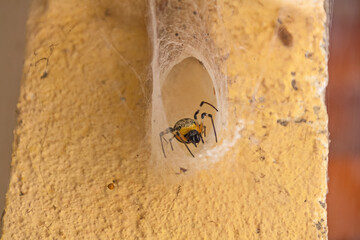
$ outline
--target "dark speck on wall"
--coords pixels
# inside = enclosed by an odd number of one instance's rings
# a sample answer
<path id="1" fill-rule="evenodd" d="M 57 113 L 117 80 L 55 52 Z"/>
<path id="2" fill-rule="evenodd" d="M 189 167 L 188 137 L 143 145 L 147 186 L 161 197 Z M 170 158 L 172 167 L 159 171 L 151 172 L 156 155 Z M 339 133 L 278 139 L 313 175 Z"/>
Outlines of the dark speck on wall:
<path id="1" fill-rule="evenodd" d="M 277 34 L 283 45 L 287 47 L 291 47 L 293 44 L 293 37 L 291 33 L 289 32 L 285 26 L 280 26 L 278 30 Z"/>

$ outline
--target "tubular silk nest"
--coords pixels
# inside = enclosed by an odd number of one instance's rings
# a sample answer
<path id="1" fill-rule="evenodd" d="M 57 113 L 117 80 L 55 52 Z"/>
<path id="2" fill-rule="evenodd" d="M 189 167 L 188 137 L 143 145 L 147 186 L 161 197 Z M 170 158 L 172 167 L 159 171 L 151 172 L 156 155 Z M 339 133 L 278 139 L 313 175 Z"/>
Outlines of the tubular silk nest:
<path id="1" fill-rule="evenodd" d="M 216 97 L 216 104 L 219 110 L 215 122 L 217 131 L 221 134 L 221 130 L 226 123 L 226 74 L 225 61 L 228 55 L 227 50 L 218 48 L 218 44 L 222 39 L 218 37 L 223 35 L 213 29 L 221 29 L 221 9 L 214 1 L 172 0 L 149 0 L 149 33 L 152 43 L 152 69 L 153 84 L 152 107 L 152 165 L 159 169 L 171 169 L 175 171 L 181 167 L 194 167 L 199 168 L 200 165 L 208 162 L 206 151 L 202 154 L 194 161 L 190 156 L 180 153 L 173 154 L 169 157 L 165 159 L 162 155 L 159 142 L 159 133 L 172 124 L 167 122 L 164 111 L 164 104 L 161 97 L 161 88 L 163 83 L 171 69 L 177 64 L 186 58 L 193 57 L 199 60 L 204 66 L 211 77 Z"/>

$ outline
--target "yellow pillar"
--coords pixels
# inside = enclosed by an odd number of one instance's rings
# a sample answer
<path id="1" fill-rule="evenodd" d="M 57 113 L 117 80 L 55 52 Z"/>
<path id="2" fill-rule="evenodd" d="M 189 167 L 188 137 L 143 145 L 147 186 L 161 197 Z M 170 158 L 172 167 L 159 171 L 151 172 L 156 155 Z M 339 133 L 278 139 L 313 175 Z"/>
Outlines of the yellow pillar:
<path id="1" fill-rule="evenodd" d="M 160 1 L 90 1 L 50 0 L 33 2 L 28 22 L 28 39 L 23 78 L 18 106 L 18 120 L 13 148 L 12 170 L 3 223 L 3 239 L 282 239 L 327 239 L 326 209 L 328 136 L 326 107 L 324 101 L 324 93 L 327 82 L 327 37 L 324 1 L 227 0 L 215 1 L 166 0 Z M 207 105 L 206 111 L 214 115 L 218 139 L 216 143 L 210 120 L 205 121 L 208 133 L 197 149 L 189 145 L 196 158 L 191 157 L 184 146 L 174 140 L 174 152 L 165 141 L 164 147 L 168 156 L 164 159 L 158 133 L 184 117 L 192 118 L 195 110 L 199 108 L 200 98 L 210 102 L 218 108 L 218 112 Z"/>

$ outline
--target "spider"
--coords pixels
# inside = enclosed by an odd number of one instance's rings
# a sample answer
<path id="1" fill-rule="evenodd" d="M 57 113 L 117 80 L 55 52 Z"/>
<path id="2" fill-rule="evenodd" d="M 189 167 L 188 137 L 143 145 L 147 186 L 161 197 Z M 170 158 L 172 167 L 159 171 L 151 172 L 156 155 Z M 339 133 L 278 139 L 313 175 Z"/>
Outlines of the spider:
<path id="1" fill-rule="evenodd" d="M 189 118 L 185 118 L 181 119 L 175 123 L 174 127 L 170 127 L 161 132 L 160 133 L 160 140 L 163 153 L 166 159 L 165 149 L 164 151 L 163 141 L 168 142 L 164 137 L 165 134 L 172 133 L 173 137 L 169 139 L 170 145 L 173 151 L 173 147 L 171 141 L 175 138 L 181 143 L 183 143 L 193 158 L 195 157 L 187 145 L 191 143 L 196 147 L 200 140 L 204 144 L 202 133 L 206 138 L 206 127 L 203 123 L 203 119 L 207 116 L 210 117 L 212 124 L 214 132 L 216 143 L 217 141 L 217 136 L 216 132 L 213 118 L 212 114 L 205 113 L 204 111 L 201 115 L 202 122 L 199 124 L 197 117 L 201 109 L 198 109 L 194 114 L 194 119 Z M 209 105 L 217 111 L 218 111 L 213 105 L 207 102 L 203 101 L 199 104 L 201 108 L 205 104 Z"/>

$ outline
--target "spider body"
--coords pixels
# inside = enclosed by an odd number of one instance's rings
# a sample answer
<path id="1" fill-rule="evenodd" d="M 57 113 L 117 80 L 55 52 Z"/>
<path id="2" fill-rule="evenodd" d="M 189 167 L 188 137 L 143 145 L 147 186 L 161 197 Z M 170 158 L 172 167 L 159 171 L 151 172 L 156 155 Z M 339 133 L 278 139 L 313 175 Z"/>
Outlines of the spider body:
<path id="1" fill-rule="evenodd" d="M 197 123 L 194 119 L 188 118 L 184 118 L 176 122 L 173 128 L 174 130 L 179 132 L 179 135 L 174 135 L 174 136 L 179 142 L 188 144 L 189 143 L 193 143 L 196 147 L 196 144 L 200 142 L 203 129 L 203 124 L 197 124 Z"/>
<path id="2" fill-rule="evenodd" d="M 206 128 L 203 123 L 203 119 L 207 116 L 211 119 L 214 131 L 216 143 L 217 141 L 217 137 L 213 119 L 213 115 L 203 112 L 201 115 L 201 123 L 198 122 L 197 116 L 201 110 L 199 108 L 194 115 L 194 119 L 190 118 L 185 118 L 181 119 L 175 123 L 174 127 L 170 127 L 160 133 L 160 138 L 163 154 L 166 159 L 166 156 L 163 145 L 163 140 L 167 142 L 164 136 L 165 134 L 172 133 L 173 137 L 169 139 L 170 145 L 173 151 L 173 147 L 171 142 L 173 138 L 176 138 L 179 142 L 184 144 L 192 156 L 194 157 L 187 144 L 192 144 L 196 147 L 200 141 L 204 144 L 203 135 L 206 136 Z M 214 108 L 217 112 L 218 110 L 211 104 L 203 101 L 199 104 L 201 108 L 203 104 L 207 104 Z"/>

